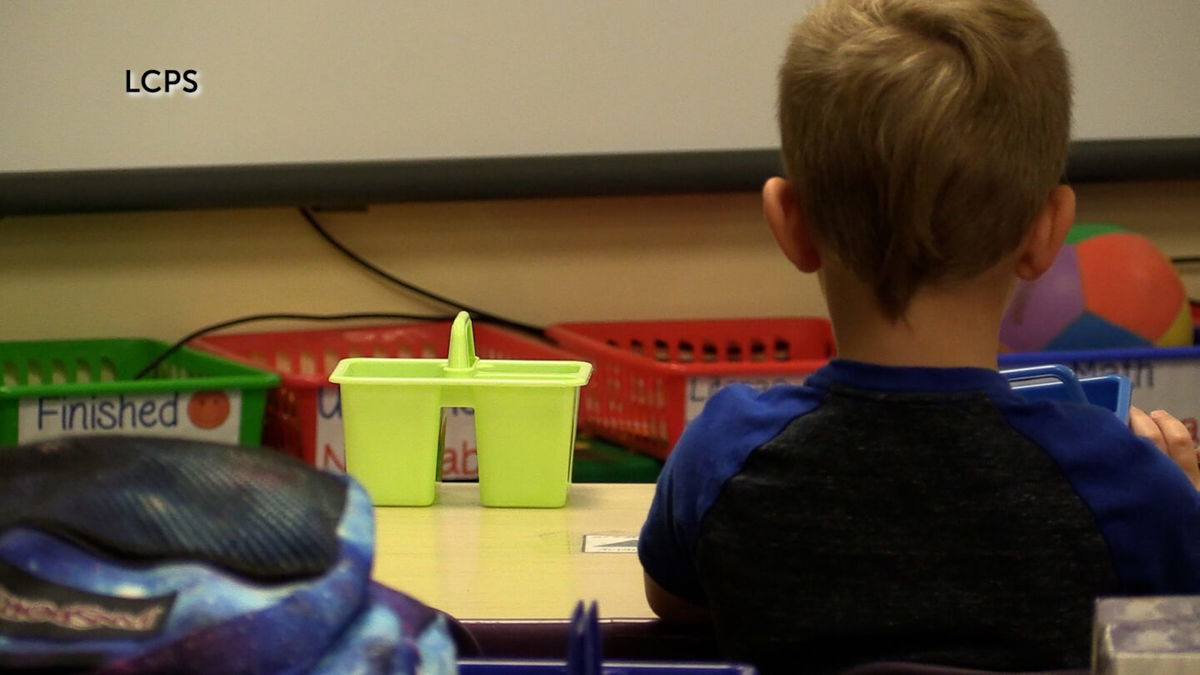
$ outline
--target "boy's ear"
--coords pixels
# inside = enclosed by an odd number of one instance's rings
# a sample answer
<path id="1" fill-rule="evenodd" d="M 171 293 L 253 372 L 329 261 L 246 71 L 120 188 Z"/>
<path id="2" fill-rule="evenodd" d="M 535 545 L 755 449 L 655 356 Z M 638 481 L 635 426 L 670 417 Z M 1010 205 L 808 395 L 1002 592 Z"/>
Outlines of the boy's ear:
<path id="1" fill-rule="evenodd" d="M 1066 185 L 1058 185 L 1050 194 L 1045 203 L 1036 216 L 1022 243 L 1016 266 L 1016 273 L 1019 278 L 1028 281 L 1036 280 L 1052 265 L 1075 218 L 1076 210 L 1076 201 L 1073 189 Z"/>
<path id="2" fill-rule="evenodd" d="M 817 271 L 821 266 L 820 256 L 813 238 L 808 217 L 799 204 L 789 181 L 779 177 L 772 177 L 763 186 L 762 196 L 764 216 L 785 256 L 802 272 L 809 273 Z"/>

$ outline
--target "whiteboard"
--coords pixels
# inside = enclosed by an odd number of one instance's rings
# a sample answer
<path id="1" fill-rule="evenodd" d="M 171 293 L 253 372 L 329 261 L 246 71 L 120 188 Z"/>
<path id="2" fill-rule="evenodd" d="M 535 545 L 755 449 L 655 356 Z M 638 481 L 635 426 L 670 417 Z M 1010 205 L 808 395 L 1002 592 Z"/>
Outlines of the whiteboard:
<path id="1" fill-rule="evenodd" d="M 0 172 L 177 167 L 755 149 L 775 147 L 774 76 L 790 27 L 812 0 L 405 0 L 385 1 L 251 0 L 7 0 L 0 4 Z M 1044 0 L 1041 5 L 1055 22 L 1074 61 L 1077 140 L 1200 137 L 1200 3 L 1195 0 Z M 199 93 L 152 96 L 127 93 L 126 70 L 139 74 L 149 69 L 198 70 Z"/>

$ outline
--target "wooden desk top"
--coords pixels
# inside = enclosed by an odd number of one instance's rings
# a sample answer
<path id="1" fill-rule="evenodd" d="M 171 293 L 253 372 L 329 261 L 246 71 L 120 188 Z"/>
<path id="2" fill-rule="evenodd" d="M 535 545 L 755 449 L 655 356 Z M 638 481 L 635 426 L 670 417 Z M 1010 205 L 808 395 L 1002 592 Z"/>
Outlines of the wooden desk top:
<path id="1" fill-rule="evenodd" d="M 376 507 L 376 559 L 373 577 L 461 620 L 494 619 L 569 619 L 577 600 L 597 600 L 601 618 L 654 618 L 644 596 L 641 567 L 635 552 L 584 553 L 584 535 L 626 535 L 635 539 L 646 516 L 654 489 L 654 484 L 573 484 L 564 509 L 502 509 L 480 507 L 476 483 L 441 483 L 438 488 L 438 501 L 431 507 Z"/>

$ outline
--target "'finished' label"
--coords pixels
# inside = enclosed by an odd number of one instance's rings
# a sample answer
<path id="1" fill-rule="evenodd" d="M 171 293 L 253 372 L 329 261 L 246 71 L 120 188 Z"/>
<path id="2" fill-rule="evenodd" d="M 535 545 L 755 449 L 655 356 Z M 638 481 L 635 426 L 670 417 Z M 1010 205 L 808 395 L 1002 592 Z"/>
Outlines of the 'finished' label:
<path id="1" fill-rule="evenodd" d="M 19 406 L 18 443 L 24 443 L 67 435 L 112 434 L 167 436 L 232 443 L 238 443 L 241 417 L 241 392 L 236 390 L 198 391 L 77 397 L 39 397 L 22 399 Z"/>

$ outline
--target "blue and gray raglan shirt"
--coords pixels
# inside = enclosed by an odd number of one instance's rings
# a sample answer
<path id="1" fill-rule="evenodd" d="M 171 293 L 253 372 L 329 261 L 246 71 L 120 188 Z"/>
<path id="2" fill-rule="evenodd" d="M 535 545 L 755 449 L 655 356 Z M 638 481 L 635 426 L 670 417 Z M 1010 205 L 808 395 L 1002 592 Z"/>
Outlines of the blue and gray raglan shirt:
<path id="1" fill-rule="evenodd" d="M 995 370 L 968 368 L 895 368 L 835 358 L 800 386 L 777 387 L 762 393 L 736 384 L 720 391 L 685 432 L 664 467 L 638 546 L 644 570 L 666 591 L 711 609 L 720 641 L 728 654 L 785 671 L 800 661 L 813 673 L 871 659 L 911 659 L 997 669 L 1063 668 L 1087 666 L 1093 601 L 1100 595 L 1200 593 L 1200 496 L 1180 469 L 1150 443 L 1133 435 L 1110 411 L 1090 405 L 1024 401 Z"/>

